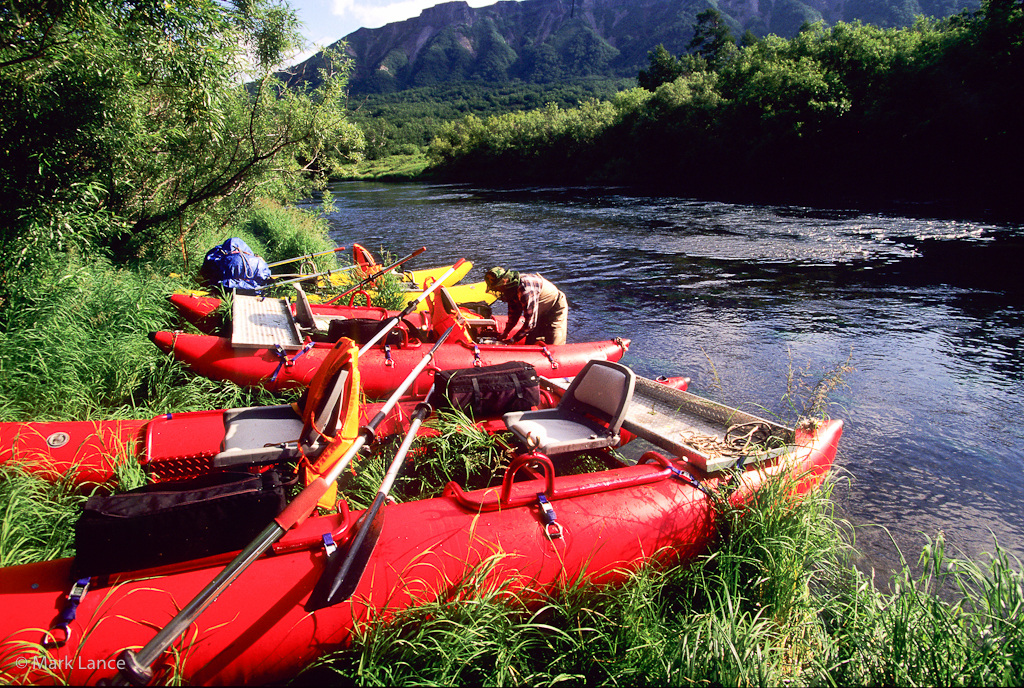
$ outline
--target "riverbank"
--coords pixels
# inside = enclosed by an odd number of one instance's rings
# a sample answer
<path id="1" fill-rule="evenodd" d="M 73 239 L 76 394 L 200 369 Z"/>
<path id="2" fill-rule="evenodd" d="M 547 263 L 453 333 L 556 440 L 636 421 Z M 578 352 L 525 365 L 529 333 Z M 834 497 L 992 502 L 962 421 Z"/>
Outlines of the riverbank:
<path id="1" fill-rule="evenodd" d="M 376 181 L 389 182 L 412 181 L 428 181 L 431 175 L 425 173 L 429 161 L 424 154 L 417 155 L 396 155 L 350 165 L 343 166 L 332 177 L 332 182 L 349 181 Z"/>
<path id="2" fill-rule="evenodd" d="M 410 611 L 392 623 L 366 630 L 354 646 L 317 663 L 317 673 L 296 680 L 367 684 L 572 683 L 592 685 L 650 684 L 690 686 L 694 684 L 1019 685 L 1024 664 L 1020 615 L 1022 580 L 1019 563 L 999 551 L 993 565 L 948 557 L 944 538 L 936 534 L 924 549 L 918 574 L 905 567 L 875 581 L 852 566 L 851 525 L 836 517 L 829 489 L 795 506 L 785 499 L 786 485 L 780 484 L 748 512 L 722 512 L 729 528 L 713 551 L 693 565 L 665 570 L 643 569 L 622 588 L 598 589 L 573 584 L 537 610 L 466 583 L 447 602 Z M 158 266 L 132 267 L 77 263 L 69 259 L 61 268 L 37 276 L 23 301 L 5 306 L 0 352 L 5 419 L 144 417 L 166 412 L 280 403 L 281 399 L 194 377 L 151 346 L 147 331 L 182 327 L 166 304 L 166 294 L 183 284 Z M 85 497 L 63 485 L 50 486 L 5 469 L 0 478 L 0 507 L 7 516 L 0 546 L 1 565 L 67 556 L 73 552 L 73 526 Z M 373 240 L 386 234 L 394 253 L 408 253 L 399 241 L 417 242 L 420 225 L 438 226 L 448 243 L 432 242 L 431 258 L 442 261 L 444 245 L 487 263 L 493 256 L 452 232 L 459 226 L 506 258 L 521 239 L 491 224 L 499 214 L 509 218 L 509 204 L 474 203 L 479 217 L 462 217 L 461 223 L 423 217 L 424 205 L 406 196 L 383 210 L 396 223 L 382 233 L 355 213 L 346 224 Z M 560 244 L 552 253 L 591 290 L 596 283 L 609 292 L 612 281 L 598 270 L 608 260 L 620 285 L 626 264 L 611 246 L 622 243 L 634 254 L 651 244 L 652 236 L 623 237 L 602 227 L 590 234 L 561 236 L 538 216 L 533 194 L 511 213 L 530 233 L 606 252 L 608 256 L 568 255 Z M 680 301 L 656 257 L 676 261 L 681 254 L 658 232 L 650 256 L 643 257 L 644 275 L 661 275 L 649 293 L 620 291 L 608 297 L 623 328 L 637 326 L 622 314 L 623 298 L 665 308 Z M 702 310 L 715 294 L 689 291 L 685 300 L 704 334 L 720 319 Z M 625 211 L 605 212 L 592 200 L 569 199 L 555 210 L 564 226 L 565 207 L 577 207 L 592 217 L 615 218 Z M 729 236 L 721 228 L 721 208 L 712 204 L 704 215 L 700 239 Z M 279 227 L 276 211 L 265 222 L 249 225 L 252 245 L 259 246 L 265 227 Z M 691 333 L 683 337 L 664 317 L 655 324 L 670 339 L 701 341 Z M 650 214 L 649 233 L 665 218 L 679 217 L 681 204 L 672 203 L 667 215 Z M 713 390 L 697 368 L 669 353 L 662 353 Z M 708 346 L 720 364 L 729 353 L 724 347 Z M 749 358 L 753 339 L 743 336 L 738 344 Z M 726 386 L 736 368 L 720 367 Z M 799 271 L 789 264 L 788 291 Z M 455 211 L 463 213 L 473 206 L 461 201 Z M 723 298 L 737 299 L 735 284 Z M 120 477 L 119 490 L 134 485 Z M 844 392 L 845 406 L 857 400 Z M 557 280 L 573 291 L 569 278 Z M 743 222 L 757 222 L 747 211 Z"/>

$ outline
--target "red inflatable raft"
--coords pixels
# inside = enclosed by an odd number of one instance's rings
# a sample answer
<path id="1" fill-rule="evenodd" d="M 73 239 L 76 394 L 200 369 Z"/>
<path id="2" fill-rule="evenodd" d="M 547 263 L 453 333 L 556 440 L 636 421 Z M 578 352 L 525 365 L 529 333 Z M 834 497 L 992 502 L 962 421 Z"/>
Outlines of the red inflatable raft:
<path id="1" fill-rule="evenodd" d="M 182 317 L 206 334 L 215 334 L 221 325 L 216 319 L 209 317 L 223 304 L 220 298 L 180 293 L 169 296 L 169 300 Z M 390 310 L 373 306 L 357 306 L 349 304 L 324 304 L 310 303 L 310 308 L 314 316 L 319 319 L 366 319 L 383 321 L 398 315 L 400 311 Z M 405 316 L 406 326 L 418 332 L 431 332 L 431 312 L 427 310 L 417 310 Z M 488 317 L 502 328 L 507 320 L 506 316 L 492 315 Z M 461 309 L 471 316 L 477 315 L 467 309 Z M 291 304 L 290 309 L 294 317 L 295 311 L 295 304 Z"/>
<path id="2" fill-rule="evenodd" d="M 655 559 L 666 564 L 704 552 L 715 531 L 715 515 L 706 493 L 728 477 L 705 474 L 689 463 L 650 452 L 638 464 L 588 474 L 557 476 L 547 458 L 535 456 L 513 460 L 500 487 L 466 493 L 453 482 L 440 497 L 391 505 L 379 539 L 352 598 L 342 603 L 307 613 L 304 606 L 325 565 L 324 533 L 342 546 L 351 538 L 359 512 L 349 512 L 342 502 L 339 514 L 310 518 L 289 532 L 236 579 L 154 665 L 157 682 L 174 674 L 187 683 L 240 685 L 279 681 L 294 675 L 317 657 L 350 641 L 355 623 L 386 619 L 399 609 L 450 595 L 473 570 L 483 574 L 483 583 L 526 598 L 575 582 L 581 575 L 604 585 L 621 581 L 629 570 Z M 73 560 L 68 559 L 0 569 L 4 613 L 0 622 L 0 674 L 9 682 L 91 684 L 114 677 L 121 650 L 142 647 L 219 573 L 232 554 L 156 569 L 94 578 L 68 626 L 69 638 L 61 648 L 42 648 L 44 633 L 66 607 Z M 843 422 L 830 420 L 813 429 L 797 429 L 787 452 L 743 471 L 730 498 L 739 505 L 770 475 L 788 474 L 797 478 L 797 492 L 808 491 L 820 482 L 834 460 Z M 554 509 L 563 537 L 550 539 L 538 501 L 542 493 Z M 531 464 L 543 477 L 513 482 L 523 464 Z"/>
<path id="3" fill-rule="evenodd" d="M 13 465 L 51 481 L 70 479 L 77 484 L 106 484 L 115 477 L 117 464 L 126 461 L 139 462 L 152 480 L 182 479 L 204 474 L 212 470 L 211 459 L 222 450 L 225 431 L 225 410 L 204 411 L 162 414 L 149 419 L 86 421 L 18 422 L 0 423 L 0 465 Z M 405 432 L 418 399 L 401 401 L 378 428 L 377 434 L 383 436 Z M 360 405 L 359 422 L 363 426 L 381 410 L 382 402 Z M 501 418 L 477 419 L 477 427 L 488 433 L 505 431 Z M 539 408 L 549 408 L 557 404 L 557 396 L 542 387 Z M 665 378 L 662 383 L 673 389 L 686 390 L 690 378 Z M 631 441 L 634 436 L 623 430 L 623 443 Z"/>
<path id="4" fill-rule="evenodd" d="M 231 381 L 241 386 L 262 386 L 271 391 L 307 386 L 329 350 L 330 344 L 314 343 L 308 350 L 292 353 L 265 348 L 235 349 L 228 338 L 162 331 L 151 334 L 151 339 L 158 347 L 184 363 L 195 372 L 211 379 Z M 514 361 L 532 364 L 539 374 L 550 377 L 571 377 L 577 374 L 590 359 L 618 361 L 628 349 L 629 339 L 615 340 L 558 345 L 472 344 L 457 341 L 447 342 L 439 348 L 431 364 L 408 391 L 410 395 L 421 396 L 427 393 L 432 383 L 434 371 L 489 366 Z M 398 347 L 375 346 L 360 356 L 363 391 L 368 398 L 384 398 L 398 387 L 430 348 L 430 344 L 410 340 Z"/>

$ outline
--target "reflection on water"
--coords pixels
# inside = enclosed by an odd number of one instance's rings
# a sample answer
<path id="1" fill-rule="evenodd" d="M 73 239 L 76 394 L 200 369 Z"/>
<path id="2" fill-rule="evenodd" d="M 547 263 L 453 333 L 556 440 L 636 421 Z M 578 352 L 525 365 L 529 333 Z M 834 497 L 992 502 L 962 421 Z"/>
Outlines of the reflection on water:
<path id="1" fill-rule="evenodd" d="M 846 420 L 839 464 L 852 478 L 838 493 L 842 509 L 856 523 L 886 526 L 912 561 L 925 536 L 943 529 L 949 543 L 973 557 L 992 549 L 992 532 L 1003 546 L 1023 557 L 1024 467 L 1021 378 L 1024 283 L 1016 276 L 1024 253 L 1023 227 L 954 219 L 905 217 L 848 210 L 736 205 L 690 199 L 631 196 L 610 188 L 500 191 L 447 186 L 346 183 L 334 187 L 338 211 L 330 217 L 333 238 L 344 246 L 355 241 L 402 256 L 425 244 L 429 249 L 414 267 L 441 265 L 465 257 L 476 263 L 468 279 L 476 282 L 492 264 L 542 273 L 565 290 L 571 305 L 569 336 L 577 341 L 626 336 L 634 342 L 624 361 L 644 376 L 688 374 L 693 390 L 746 409 L 793 422 L 793 409 L 784 401 L 788 380 L 805 372 L 812 383 L 825 371 L 850 359 L 856 370 L 833 396 L 832 415 Z M 896 562 L 892 544 L 883 533 L 864 531 L 857 541 L 873 564 L 887 566 Z"/>

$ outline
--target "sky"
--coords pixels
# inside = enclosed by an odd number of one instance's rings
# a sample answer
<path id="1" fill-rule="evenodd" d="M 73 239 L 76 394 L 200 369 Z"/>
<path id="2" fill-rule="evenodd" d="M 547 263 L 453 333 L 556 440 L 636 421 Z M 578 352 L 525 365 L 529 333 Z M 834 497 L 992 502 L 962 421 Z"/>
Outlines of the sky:
<path id="1" fill-rule="evenodd" d="M 388 24 L 418 16 L 425 9 L 441 3 L 446 0 L 288 0 L 288 4 L 295 10 L 300 21 L 304 24 L 303 33 L 308 43 L 325 47 L 361 28 L 378 28 Z M 471 7 L 481 7 L 495 4 L 498 0 L 466 0 Z M 300 61 L 316 51 L 311 50 L 292 58 L 291 63 Z"/>

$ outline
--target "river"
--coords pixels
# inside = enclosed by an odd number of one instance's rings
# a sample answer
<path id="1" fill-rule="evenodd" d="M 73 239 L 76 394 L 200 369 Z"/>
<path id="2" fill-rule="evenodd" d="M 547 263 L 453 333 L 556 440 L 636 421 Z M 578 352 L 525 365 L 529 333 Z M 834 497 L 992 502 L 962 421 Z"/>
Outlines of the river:
<path id="1" fill-rule="evenodd" d="M 995 543 L 1024 558 L 1024 451 L 1022 368 L 1024 281 L 1017 275 L 1024 258 L 1024 225 L 931 215 L 924 205 L 893 212 L 734 204 L 684 198 L 643 196 L 612 187 L 499 190 L 460 186 L 350 182 L 332 186 L 337 210 L 329 215 L 332 237 L 343 246 L 357 241 L 377 253 L 383 247 L 398 257 L 427 246 L 412 268 L 448 264 L 464 256 L 475 263 L 467 281 L 479 281 L 493 264 L 545 275 L 566 293 L 570 302 L 569 341 L 628 337 L 633 345 L 622 361 L 642 376 L 687 375 L 693 392 L 792 424 L 795 415 L 786 393 L 848 363 L 854 369 L 831 395 L 830 416 L 846 421 L 838 459 L 837 512 L 856 526 L 856 543 L 865 564 L 887 571 L 899 562 L 899 549 L 912 564 L 926 538 L 943 530 L 949 551 L 983 562 Z"/>

